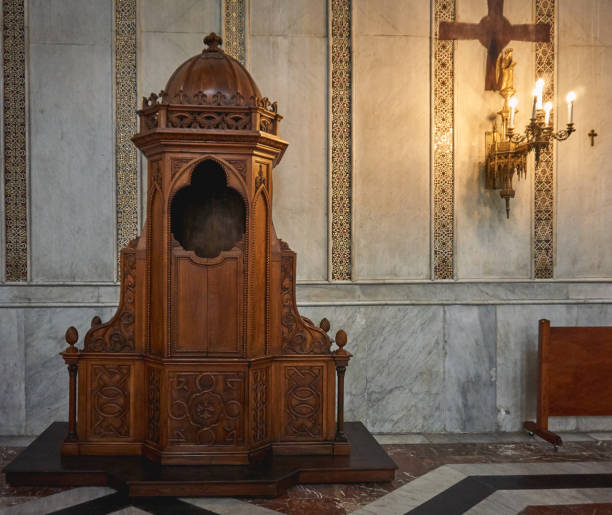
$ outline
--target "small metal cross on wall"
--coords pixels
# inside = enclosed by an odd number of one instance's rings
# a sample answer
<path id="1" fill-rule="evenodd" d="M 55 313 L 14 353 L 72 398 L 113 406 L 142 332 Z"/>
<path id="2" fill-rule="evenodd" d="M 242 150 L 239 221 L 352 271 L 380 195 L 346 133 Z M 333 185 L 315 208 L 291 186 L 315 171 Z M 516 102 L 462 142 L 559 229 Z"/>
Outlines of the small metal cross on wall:
<path id="1" fill-rule="evenodd" d="M 594 146 L 594 138 L 598 136 L 598 134 L 593 130 L 595 129 L 590 129 L 592 130 L 588 133 L 588 137 L 592 138 L 591 139 L 591 146 Z"/>
<path id="2" fill-rule="evenodd" d="M 512 25 L 503 15 L 503 6 L 504 0 L 487 0 L 488 8 L 488 14 L 477 23 L 440 22 L 438 38 L 442 40 L 455 39 L 478 39 L 483 46 L 488 49 L 485 82 L 485 90 L 495 91 L 499 89 L 496 76 L 496 62 L 500 53 L 512 40 L 538 42 L 550 42 L 550 25 L 545 23 Z"/>

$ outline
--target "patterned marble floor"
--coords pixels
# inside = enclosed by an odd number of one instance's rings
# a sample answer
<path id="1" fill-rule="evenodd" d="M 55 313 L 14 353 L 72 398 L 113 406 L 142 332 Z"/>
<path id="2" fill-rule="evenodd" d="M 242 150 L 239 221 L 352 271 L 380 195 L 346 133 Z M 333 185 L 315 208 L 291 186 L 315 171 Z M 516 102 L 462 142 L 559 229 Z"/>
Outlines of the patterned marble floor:
<path id="1" fill-rule="evenodd" d="M 384 435 L 376 437 L 399 466 L 395 480 L 391 483 L 336 485 L 299 485 L 276 499 L 209 499 L 205 498 L 165 499 L 127 499 L 110 488 L 94 487 L 69 489 L 9 487 L 0 476 L 0 514 L 45 513 L 122 513 L 154 513 L 285 514 L 385 514 L 422 513 L 448 514 L 455 513 L 495 514 L 514 513 L 553 515 L 582 514 L 612 514 L 612 434 L 562 434 L 566 443 L 557 452 L 547 443 L 523 434 L 478 435 Z M 18 454 L 27 441 L 0 438 L 0 469 Z"/>

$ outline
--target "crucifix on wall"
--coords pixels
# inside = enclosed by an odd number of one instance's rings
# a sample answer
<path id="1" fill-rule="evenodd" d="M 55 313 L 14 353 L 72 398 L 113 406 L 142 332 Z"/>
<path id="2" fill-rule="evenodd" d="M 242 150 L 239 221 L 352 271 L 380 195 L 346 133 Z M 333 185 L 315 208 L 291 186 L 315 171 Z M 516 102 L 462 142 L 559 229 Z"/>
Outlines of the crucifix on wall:
<path id="1" fill-rule="evenodd" d="M 512 25 L 503 15 L 503 0 L 487 0 L 488 8 L 488 13 L 477 23 L 447 22 L 440 22 L 438 38 L 442 40 L 455 39 L 477 39 L 487 50 L 487 60 L 485 80 L 485 90 L 496 91 L 500 89 L 499 79 L 496 75 L 496 66 L 498 57 L 504 48 L 512 41 L 550 42 L 550 25 L 545 23 Z"/>

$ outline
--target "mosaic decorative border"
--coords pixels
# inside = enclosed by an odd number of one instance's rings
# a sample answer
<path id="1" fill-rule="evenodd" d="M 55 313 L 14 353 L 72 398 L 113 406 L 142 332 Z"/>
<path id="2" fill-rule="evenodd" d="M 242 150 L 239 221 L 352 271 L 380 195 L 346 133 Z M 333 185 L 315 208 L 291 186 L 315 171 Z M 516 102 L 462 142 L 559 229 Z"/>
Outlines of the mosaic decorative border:
<path id="1" fill-rule="evenodd" d="M 433 279 L 453 279 L 454 275 L 454 138 L 453 134 L 454 122 L 454 40 L 438 40 L 439 21 L 455 21 L 455 0 L 434 0 L 433 6 L 434 16 L 433 61 L 433 90 L 432 94 L 433 112 L 433 172 Z"/>
<path id="2" fill-rule="evenodd" d="M 28 217 L 26 139 L 25 23 L 24 0 L 2 0 L 3 16 L 3 58 L 2 62 L 3 82 L 4 189 L 5 241 L 5 277 L 7 281 L 26 281 L 28 273 Z"/>
<path id="3" fill-rule="evenodd" d="M 116 167 L 116 196 L 117 250 L 124 248 L 139 233 L 138 212 L 138 184 L 137 151 L 130 139 L 137 131 L 137 0 L 115 0 L 114 6 L 115 14 L 115 95 Z"/>
<path id="4" fill-rule="evenodd" d="M 328 6 L 330 23 L 329 30 L 330 45 L 329 58 L 330 148 L 330 185 L 331 191 L 329 208 L 331 219 L 331 280 L 350 280 L 352 269 L 352 175 L 353 171 L 352 158 L 352 0 L 329 0 Z"/>
<path id="5" fill-rule="evenodd" d="M 247 0 L 223 0 L 223 11 L 224 51 L 239 61 L 245 66 L 247 65 L 246 38 L 247 6 Z"/>
<path id="6" fill-rule="evenodd" d="M 534 275 L 535 279 L 553 278 L 554 272 L 554 170 L 554 143 L 549 148 L 541 153 L 539 163 L 535 170 L 534 177 L 534 247 L 533 251 L 534 267 Z M 551 31 L 550 43 L 536 43 L 535 54 L 535 73 L 536 79 L 541 77 L 545 80 L 544 101 L 553 100 L 555 91 L 555 67 L 554 44 L 556 27 L 555 26 L 555 0 L 535 0 L 535 23 L 550 23 Z"/>

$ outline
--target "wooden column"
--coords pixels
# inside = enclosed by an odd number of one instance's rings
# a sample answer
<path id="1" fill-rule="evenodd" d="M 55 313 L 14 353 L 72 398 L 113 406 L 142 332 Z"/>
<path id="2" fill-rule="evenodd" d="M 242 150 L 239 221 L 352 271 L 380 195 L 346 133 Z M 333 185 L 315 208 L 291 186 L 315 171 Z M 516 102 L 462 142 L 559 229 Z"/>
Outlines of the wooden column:
<path id="1" fill-rule="evenodd" d="M 342 348 L 347 344 L 347 336 L 345 331 L 341 330 L 336 333 L 335 341 L 339 348 L 333 352 L 337 375 L 337 426 L 335 438 L 334 454 L 349 454 L 350 452 L 348 441 L 344 433 L 344 379 L 346 370 L 351 354 Z"/>
<path id="2" fill-rule="evenodd" d="M 69 427 L 67 436 L 62 447 L 62 454 L 78 454 L 78 443 L 76 414 L 77 392 L 77 378 L 79 354 L 78 349 L 74 346 L 78 340 L 78 333 L 76 328 L 71 326 L 66 332 L 65 338 L 69 346 L 66 349 L 62 354 L 67 366 L 69 374 L 69 419 L 68 423 Z"/>

